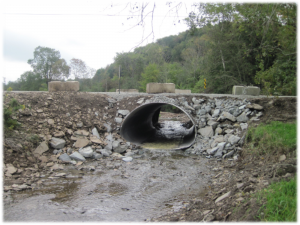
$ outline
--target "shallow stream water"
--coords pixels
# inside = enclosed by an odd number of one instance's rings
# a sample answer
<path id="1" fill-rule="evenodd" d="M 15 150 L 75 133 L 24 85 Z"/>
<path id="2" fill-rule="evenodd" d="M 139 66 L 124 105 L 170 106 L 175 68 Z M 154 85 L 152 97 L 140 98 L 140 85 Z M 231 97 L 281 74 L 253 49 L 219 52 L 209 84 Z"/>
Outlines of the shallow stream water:
<path id="1" fill-rule="evenodd" d="M 211 174 L 208 167 L 211 162 L 206 159 L 199 156 L 186 156 L 182 150 L 173 151 L 167 150 L 154 150 L 142 149 L 140 155 L 133 156 L 133 161 L 129 162 L 107 158 L 100 161 L 93 161 L 84 163 L 85 167 L 93 166 L 94 170 L 90 171 L 77 169 L 71 165 L 66 165 L 64 171 L 59 171 L 67 174 L 66 178 L 53 178 L 45 177 L 42 186 L 36 189 L 17 192 L 11 195 L 13 202 L 4 205 L 4 221 L 103 221 L 110 222 L 133 221 L 137 222 L 146 221 L 153 217 L 157 217 L 166 213 L 178 210 L 186 206 L 188 199 L 199 198 L 205 194 L 205 189 L 208 185 Z"/>

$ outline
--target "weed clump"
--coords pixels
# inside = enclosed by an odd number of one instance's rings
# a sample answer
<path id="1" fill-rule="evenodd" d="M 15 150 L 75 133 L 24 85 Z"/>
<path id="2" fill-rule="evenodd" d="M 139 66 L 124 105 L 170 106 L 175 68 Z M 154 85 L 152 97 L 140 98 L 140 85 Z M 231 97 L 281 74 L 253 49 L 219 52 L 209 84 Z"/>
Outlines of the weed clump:
<path id="1" fill-rule="evenodd" d="M 19 104 L 17 100 L 13 98 L 12 98 L 9 103 L 8 106 L 4 106 L 3 110 L 4 122 L 4 129 L 12 130 L 18 128 L 21 124 L 16 120 L 11 117 L 16 113 L 19 109 L 23 109 L 26 107 L 23 105 Z"/>

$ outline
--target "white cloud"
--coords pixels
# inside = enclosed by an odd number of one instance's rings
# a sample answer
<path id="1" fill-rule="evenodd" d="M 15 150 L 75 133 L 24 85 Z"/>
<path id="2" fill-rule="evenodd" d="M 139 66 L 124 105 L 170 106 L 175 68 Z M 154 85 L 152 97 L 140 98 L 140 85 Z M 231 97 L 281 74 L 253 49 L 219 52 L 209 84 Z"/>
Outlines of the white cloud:
<path id="1" fill-rule="evenodd" d="M 3 25 L 4 31 L 4 61 L 5 67 L 4 76 L 13 80 L 19 78 L 25 68 L 30 68 L 29 64 L 25 65 L 28 59 L 32 58 L 34 49 L 39 46 L 53 48 L 61 52 L 61 57 L 65 59 L 69 62 L 71 58 L 77 58 L 82 60 L 89 66 L 96 69 L 102 68 L 109 64 L 113 63 L 113 59 L 117 52 L 127 52 L 139 44 L 143 36 L 148 34 L 151 30 L 151 20 L 147 21 L 145 31 L 140 27 L 128 29 L 137 22 L 136 18 L 128 20 L 127 19 L 129 13 L 128 8 L 119 14 L 126 4 L 122 2 L 118 7 L 115 3 L 111 8 L 109 2 L 90 0 L 63 0 L 39 1 L 33 0 L 4 0 L 4 21 Z M 169 17 L 164 18 L 168 10 L 164 3 L 158 2 L 156 8 L 154 20 L 154 29 L 155 38 L 160 38 L 171 35 L 174 35 L 187 29 L 187 27 L 182 23 L 173 26 L 173 18 Z M 183 13 L 185 9 L 180 10 Z M 149 43 L 153 39 L 149 39 Z"/>

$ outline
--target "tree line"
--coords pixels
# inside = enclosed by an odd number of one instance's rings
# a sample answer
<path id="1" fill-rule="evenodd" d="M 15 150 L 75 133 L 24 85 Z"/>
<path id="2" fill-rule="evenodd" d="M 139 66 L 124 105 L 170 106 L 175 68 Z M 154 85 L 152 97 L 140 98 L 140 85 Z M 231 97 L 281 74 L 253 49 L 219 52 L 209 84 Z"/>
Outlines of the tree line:
<path id="1" fill-rule="evenodd" d="M 53 49 L 39 47 L 35 49 L 34 59 L 28 61 L 34 70 L 26 72 L 15 82 L 9 82 L 5 87 L 5 91 L 9 86 L 14 90 L 46 90 L 48 81 L 55 80 L 78 80 L 80 84 L 80 90 L 98 92 L 117 91 L 119 79 L 119 67 L 121 67 L 120 85 L 122 89 L 138 89 L 144 92 L 148 82 L 158 82 L 175 83 L 177 89 L 190 89 L 195 93 L 231 93 L 233 85 L 255 85 L 261 88 L 262 94 L 273 95 L 297 95 L 296 84 L 296 47 L 297 9 L 296 4 L 241 4 L 235 3 L 217 4 L 199 3 L 195 12 L 190 12 L 189 17 L 184 20 L 189 27 L 187 31 L 160 39 L 143 47 L 137 47 L 131 52 L 117 53 L 112 64 L 100 69 L 88 71 L 87 67 L 81 59 L 72 59 L 70 65 L 66 64 L 65 60 L 61 59 L 59 52 Z M 204 79 L 206 79 L 206 87 L 204 87 Z M 71 71 L 74 77 L 69 77 Z"/>

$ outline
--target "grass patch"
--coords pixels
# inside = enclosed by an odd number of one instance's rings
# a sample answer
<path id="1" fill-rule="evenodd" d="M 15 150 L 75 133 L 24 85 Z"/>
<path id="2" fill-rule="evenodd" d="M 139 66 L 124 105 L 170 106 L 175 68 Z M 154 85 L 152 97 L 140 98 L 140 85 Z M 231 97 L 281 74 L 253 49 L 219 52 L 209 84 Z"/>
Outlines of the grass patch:
<path id="1" fill-rule="evenodd" d="M 297 130 L 296 123 L 284 123 L 276 121 L 272 121 L 271 123 L 267 124 L 261 124 L 256 127 L 250 127 L 248 131 L 246 139 L 249 149 L 253 150 L 253 152 L 258 154 L 258 155 L 286 153 L 294 151 L 296 149 L 297 137 Z"/>
<path id="2" fill-rule="evenodd" d="M 294 178 L 289 181 L 283 181 L 276 183 L 272 184 L 267 188 L 258 193 L 258 200 L 266 202 L 259 210 L 259 219 L 262 221 L 275 221 L 279 222 L 288 221 L 296 221 L 297 205 L 297 199 L 296 192 L 297 194 L 296 182 L 296 178 Z"/>

